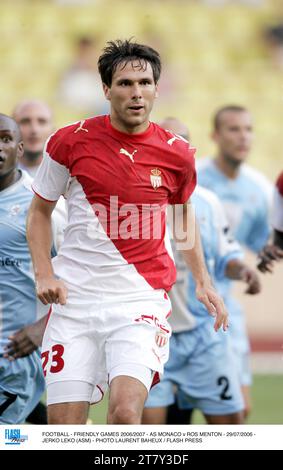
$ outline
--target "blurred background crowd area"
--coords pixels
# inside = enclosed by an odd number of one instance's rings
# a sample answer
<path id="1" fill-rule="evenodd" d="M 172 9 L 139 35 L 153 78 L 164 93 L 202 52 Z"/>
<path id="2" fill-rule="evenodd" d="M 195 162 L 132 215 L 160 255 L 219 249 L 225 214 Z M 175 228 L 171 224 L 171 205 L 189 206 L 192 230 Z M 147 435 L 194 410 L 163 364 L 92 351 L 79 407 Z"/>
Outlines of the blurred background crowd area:
<path id="1" fill-rule="evenodd" d="M 216 108 L 228 103 L 235 103 L 247 106 L 254 116 L 256 137 L 250 162 L 260 169 L 273 181 L 282 167 L 283 41 L 283 0 L 52 0 L 1 0 L 0 26 L 1 30 L 0 54 L 1 66 L 0 80 L 1 94 L 1 112 L 10 114 L 15 104 L 25 98 L 38 98 L 46 100 L 54 110 L 56 123 L 58 127 L 87 116 L 107 112 L 107 104 L 104 99 L 96 65 L 97 59 L 105 43 L 110 39 L 135 37 L 138 42 L 145 42 L 160 51 L 163 61 L 163 75 L 160 85 L 160 95 L 151 119 L 158 121 L 168 114 L 176 116 L 187 124 L 199 157 L 213 153 L 213 145 L 210 139 L 211 117 Z"/>

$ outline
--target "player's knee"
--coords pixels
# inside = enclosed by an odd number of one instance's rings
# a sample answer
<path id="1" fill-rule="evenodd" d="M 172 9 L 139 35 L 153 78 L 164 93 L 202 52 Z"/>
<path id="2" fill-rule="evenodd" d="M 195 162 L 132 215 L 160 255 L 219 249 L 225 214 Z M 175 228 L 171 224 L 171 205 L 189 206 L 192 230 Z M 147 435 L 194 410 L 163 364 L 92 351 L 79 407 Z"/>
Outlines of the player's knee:
<path id="1" fill-rule="evenodd" d="M 217 425 L 230 425 L 243 424 L 244 422 L 244 415 L 243 411 L 233 413 L 224 415 L 209 415 L 205 414 L 205 417 L 208 424 Z"/>
<path id="2" fill-rule="evenodd" d="M 245 407 L 243 414 L 244 416 L 244 421 L 246 421 L 251 413 L 252 409 L 251 404 L 246 404 Z"/>
<path id="3" fill-rule="evenodd" d="M 132 406 L 128 404 L 117 404 L 117 405 L 113 407 L 113 408 L 108 414 L 108 424 L 141 424 L 141 414 Z"/>
<path id="4" fill-rule="evenodd" d="M 230 424 L 235 425 L 244 424 L 244 411 L 241 411 L 237 412 L 227 415 L 224 418 L 224 423 L 222 424 Z"/>
<path id="5" fill-rule="evenodd" d="M 89 406 L 87 402 L 82 402 L 78 403 L 62 403 L 50 405 L 48 407 L 48 424 L 86 424 L 88 413 L 88 406 Z"/>
<path id="6" fill-rule="evenodd" d="M 244 410 L 243 412 L 244 416 L 244 420 L 246 420 L 249 416 L 252 410 L 252 404 L 251 400 L 250 393 L 249 389 L 246 387 L 244 388 L 242 388 L 242 390 L 244 401 Z"/>
<path id="7" fill-rule="evenodd" d="M 235 414 L 231 415 L 231 423 L 229 424 L 244 424 L 244 410 L 243 412 L 233 413 Z"/>

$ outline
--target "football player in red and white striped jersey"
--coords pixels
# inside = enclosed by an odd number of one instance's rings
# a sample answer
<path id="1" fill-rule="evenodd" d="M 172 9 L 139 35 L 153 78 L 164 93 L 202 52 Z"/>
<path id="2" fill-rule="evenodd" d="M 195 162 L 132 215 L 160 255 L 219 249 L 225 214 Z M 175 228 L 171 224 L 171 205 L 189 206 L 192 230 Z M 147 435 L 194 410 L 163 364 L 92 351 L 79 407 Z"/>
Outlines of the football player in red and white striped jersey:
<path id="1" fill-rule="evenodd" d="M 182 245 L 185 259 L 195 277 L 197 297 L 215 318 L 215 330 L 227 328 L 228 316 L 224 303 L 215 290 L 205 267 L 198 230 L 193 224 L 188 230 L 188 220 L 192 220 L 188 200 L 195 187 L 194 149 L 184 139 L 165 130 L 148 120 L 157 92 L 161 66 L 159 54 L 150 47 L 127 41 L 110 42 L 99 59 L 98 65 L 106 99 L 110 101 L 110 115 L 93 117 L 58 130 L 47 142 L 42 163 L 33 184 L 35 194 L 28 217 L 27 234 L 32 256 L 37 284 L 37 295 L 43 303 L 54 303 L 44 337 L 42 349 L 43 366 L 47 384 L 48 415 L 50 424 L 77 424 L 86 422 L 89 405 L 102 399 L 106 388 L 110 386 L 108 424 L 139 424 L 147 394 L 168 358 L 168 341 L 171 331 L 167 318 L 170 313 L 170 301 L 167 294 L 176 279 L 176 270 L 166 232 L 166 210 L 168 205 L 173 205 L 177 229 L 185 226 L 184 237 L 176 230 L 177 241 Z M 49 256 L 50 236 L 50 216 L 61 194 L 65 195 L 68 207 L 68 222 L 63 243 L 57 257 L 52 263 Z"/>

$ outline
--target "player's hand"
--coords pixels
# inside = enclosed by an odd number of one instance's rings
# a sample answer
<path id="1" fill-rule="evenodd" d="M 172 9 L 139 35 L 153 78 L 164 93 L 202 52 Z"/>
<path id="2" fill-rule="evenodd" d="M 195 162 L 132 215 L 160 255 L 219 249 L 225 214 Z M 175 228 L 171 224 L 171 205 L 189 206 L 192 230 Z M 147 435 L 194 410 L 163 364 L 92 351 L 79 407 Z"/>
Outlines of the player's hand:
<path id="1" fill-rule="evenodd" d="M 10 342 L 5 346 L 5 350 L 4 357 L 12 360 L 30 355 L 34 351 L 41 345 L 46 323 L 46 317 L 35 323 L 27 326 L 23 328 L 9 337 Z"/>
<path id="2" fill-rule="evenodd" d="M 198 300 L 204 304 L 210 315 L 215 316 L 214 328 L 217 332 L 222 325 L 224 331 L 228 330 L 228 313 L 226 307 L 222 298 L 217 292 L 213 286 L 209 282 L 209 284 L 205 286 L 201 285 L 201 286 L 196 285 L 196 296 Z"/>
<path id="3" fill-rule="evenodd" d="M 258 294 L 261 290 L 261 285 L 259 277 L 255 271 L 254 270 L 247 267 L 244 267 L 241 272 L 240 276 L 242 281 L 246 283 L 247 284 L 247 288 L 245 291 L 245 293 L 252 295 Z"/>
<path id="4" fill-rule="evenodd" d="M 264 248 L 259 254 L 258 256 L 259 260 L 257 267 L 262 273 L 270 272 L 271 274 L 273 271 L 273 267 L 274 261 L 277 261 L 283 258 L 283 250 L 278 247 L 275 245 L 268 245 L 264 247 Z"/>
<path id="5" fill-rule="evenodd" d="M 57 279 L 52 277 L 37 279 L 36 284 L 36 292 L 39 299 L 44 305 L 50 304 L 54 303 L 64 305 L 66 304 L 67 296 L 67 289 L 63 281 Z"/>

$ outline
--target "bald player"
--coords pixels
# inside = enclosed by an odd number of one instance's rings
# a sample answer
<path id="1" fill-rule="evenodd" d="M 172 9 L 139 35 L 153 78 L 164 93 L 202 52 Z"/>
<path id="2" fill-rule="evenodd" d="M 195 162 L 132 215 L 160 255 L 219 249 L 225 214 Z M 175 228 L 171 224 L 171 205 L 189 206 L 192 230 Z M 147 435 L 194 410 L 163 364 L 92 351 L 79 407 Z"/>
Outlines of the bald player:
<path id="1" fill-rule="evenodd" d="M 189 138 L 189 131 L 187 126 L 178 119 L 174 117 L 166 117 L 160 124 L 161 127 L 188 140 Z"/>
<path id="2" fill-rule="evenodd" d="M 44 144 L 47 138 L 54 130 L 53 115 L 51 109 L 45 102 L 38 100 L 26 100 L 17 104 L 12 115 L 20 128 L 24 145 L 24 153 L 19 162 L 19 167 L 27 171 L 32 178 L 34 177 L 39 166 L 42 160 L 43 150 Z"/>

